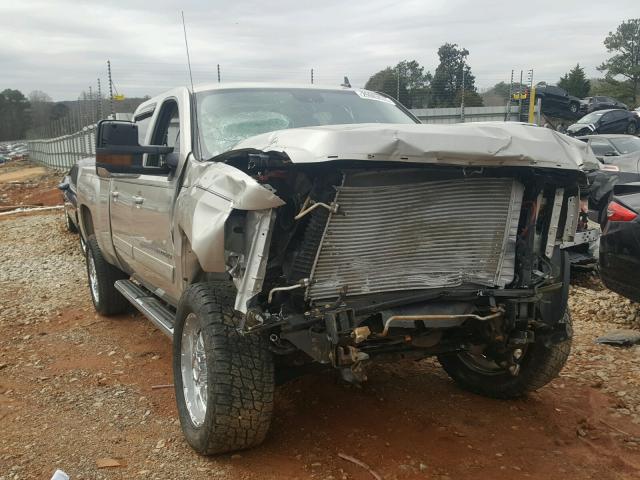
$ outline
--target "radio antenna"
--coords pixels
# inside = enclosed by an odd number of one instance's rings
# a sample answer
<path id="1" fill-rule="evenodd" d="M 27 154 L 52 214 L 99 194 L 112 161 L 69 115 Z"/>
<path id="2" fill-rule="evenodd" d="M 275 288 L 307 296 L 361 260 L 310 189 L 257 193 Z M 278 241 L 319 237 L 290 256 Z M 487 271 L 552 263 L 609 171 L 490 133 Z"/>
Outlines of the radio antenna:
<path id="1" fill-rule="evenodd" d="M 181 11 L 182 20 L 188 67 L 191 86 L 191 105 L 193 112 L 193 119 L 195 126 L 191 128 L 195 138 L 194 145 L 196 158 L 201 155 L 200 146 L 200 138 L 198 121 L 197 110 L 197 100 L 195 97 L 195 92 L 193 80 L 187 36 L 186 27 L 184 16 L 184 11 Z"/>
<path id="2" fill-rule="evenodd" d="M 186 50 L 188 67 L 192 92 L 194 92 L 194 87 L 192 73 L 190 58 L 189 49 L 187 38 L 186 26 L 184 17 L 184 13 L 185 12 L 181 11 L 182 20 L 184 36 Z"/>

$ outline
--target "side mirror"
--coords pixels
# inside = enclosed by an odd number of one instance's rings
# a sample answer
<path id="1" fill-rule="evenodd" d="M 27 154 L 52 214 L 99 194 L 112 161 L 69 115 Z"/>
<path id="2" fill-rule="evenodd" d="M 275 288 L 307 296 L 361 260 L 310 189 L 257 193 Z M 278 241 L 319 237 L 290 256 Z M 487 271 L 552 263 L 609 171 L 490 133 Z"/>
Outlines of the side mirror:
<path id="1" fill-rule="evenodd" d="M 68 190 L 70 187 L 69 182 L 65 180 L 58 185 L 58 189 L 62 191 Z"/>
<path id="2" fill-rule="evenodd" d="M 163 174 L 168 172 L 167 167 L 146 167 L 142 165 L 142 158 L 143 154 L 159 155 L 173 153 L 173 147 L 161 146 L 141 146 L 138 142 L 138 126 L 133 122 L 118 120 L 102 120 L 97 124 L 96 143 L 96 173 L 102 177 L 108 177 L 110 173 L 133 174 Z"/>
<path id="3" fill-rule="evenodd" d="M 179 154 L 176 152 L 173 152 L 166 154 L 164 158 L 166 165 L 170 168 L 175 170 L 178 166 L 179 162 Z"/>

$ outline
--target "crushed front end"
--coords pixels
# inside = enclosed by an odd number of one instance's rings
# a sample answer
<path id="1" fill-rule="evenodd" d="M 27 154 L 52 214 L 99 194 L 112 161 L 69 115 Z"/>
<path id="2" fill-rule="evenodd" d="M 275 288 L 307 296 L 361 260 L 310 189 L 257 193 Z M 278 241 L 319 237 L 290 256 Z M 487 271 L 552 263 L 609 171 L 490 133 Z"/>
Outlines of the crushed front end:
<path id="1" fill-rule="evenodd" d="M 374 167 L 357 162 L 337 162 L 312 166 L 281 165 L 272 170 L 264 166 L 253 173 L 286 200 L 287 205 L 270 213 L 268 260 L 264 261 L 263 290 L 248 301 L 244 334 L 269 334 L 273 351 L 300 361 L 311 360 L 339 368 L 347 380 L 362 380 L 367 360 L 410 356 L 421 357 L 456 352 L 479 352 L 516 376 L 527 345 L 539 341 L 551 344 L 568 339 L 571 327 L 564 321 L 568 290 L 568 261 L 559 244 L 572 240 L 578 219 L 579 197 L 578 172 L 531 168 L 501 167 L 496 168 L 379 164 Z M 240 214 L 237 223 L 247 222 Z"/>

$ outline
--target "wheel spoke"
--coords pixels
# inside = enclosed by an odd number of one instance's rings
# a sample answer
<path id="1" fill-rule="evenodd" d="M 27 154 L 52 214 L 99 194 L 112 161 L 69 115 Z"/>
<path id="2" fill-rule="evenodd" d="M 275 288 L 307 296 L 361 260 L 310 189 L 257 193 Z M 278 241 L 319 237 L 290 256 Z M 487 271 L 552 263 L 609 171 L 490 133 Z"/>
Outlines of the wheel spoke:
<path id="1" fill-rule="evenodd" d="M 198 317 L 192 313 L 187 316 L 184 324 L 181 343 L 182 348 L 181 355 L 181 370 L 185 403 L 193 424 L 197 427 L 203 424 L 206 415 L 207 403 L 207 388 L 208 383 L 207 372 L 207 360 L 204 340 L 202 332 L 198 327 Z"/>

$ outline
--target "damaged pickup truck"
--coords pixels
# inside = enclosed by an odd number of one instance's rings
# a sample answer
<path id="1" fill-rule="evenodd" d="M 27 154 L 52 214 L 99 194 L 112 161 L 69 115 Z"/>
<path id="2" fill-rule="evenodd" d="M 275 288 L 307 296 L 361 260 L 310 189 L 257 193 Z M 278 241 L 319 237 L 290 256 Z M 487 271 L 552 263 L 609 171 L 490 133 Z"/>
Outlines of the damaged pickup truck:
<path id="1" fill-rule="evenodd" d="M 586 144 L 547 129 L 516 123 L 422 125 L 396 101 L 365 89 L 220 85 L 191 90 L 178 88 L 144 102 L 135 112 L 134 122 L 102 121 L 98 127 L 95 165 L 82 164 L 78 180 L 79 223 L 88 248 L 86 258 L 91 295 L 97 312 L 107 315 L 124 312 L 130 302 L 172 339 L 175 392 L 182 429 L 191 447 L 206 455 L 256 446 L 265 438 L 273 411 L 274 373 L 309 364 L 332 366 L 349 382 L 365 381 L 367 366 L 375 361 L 436 356 L 448 374 L 465 389 L 496 398 L 514 398 L 541 387 L 558 375 L 569 355 L 572 332 L 567 304 L 570 264 L 560 245 L 573 239 L 578 219 L 580 187 L 585 182 L 579 165 L 593 157 Z"/>

